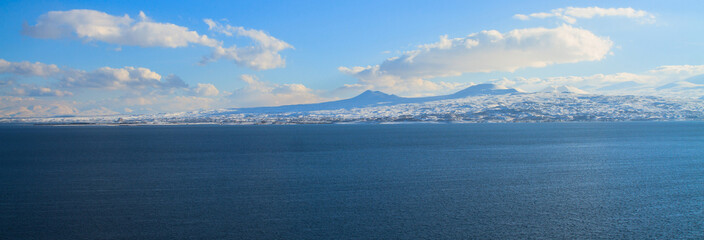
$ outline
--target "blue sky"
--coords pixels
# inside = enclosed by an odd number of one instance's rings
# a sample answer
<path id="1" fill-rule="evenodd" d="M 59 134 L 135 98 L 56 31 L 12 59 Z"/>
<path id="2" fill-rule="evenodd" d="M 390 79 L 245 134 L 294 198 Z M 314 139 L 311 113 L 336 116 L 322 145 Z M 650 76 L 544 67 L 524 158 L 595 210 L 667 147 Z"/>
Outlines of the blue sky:
<path id="1" fill-rule="evenodd" d="M 207 2 L 139 1 L 91 2 L 57 1 L 3 1 L 0 7 L 0 117 L 137 113 L 147 113 L 315 102 L 349 97 L 368 89 L 379 90 L 404 96 L 432 95 L 452 92 L 477 83 L 491 82 L 532 92 L 550 85 L 571 85 L 596 93 L 622 82 L 633 82 L 637 87 L 610 93 L 665 94 L 652 89 L 704 73 L 704 18 L 702 1 L 546 1 L 542 2 L 512 1 L 476 3 L 467 1 L 255 1 L 249 2 L 211 1 Z M 686 91 L 696 97 L 701 83 L 694 82 Z M 152 23 L 139 31 L 139 23 Z"/>

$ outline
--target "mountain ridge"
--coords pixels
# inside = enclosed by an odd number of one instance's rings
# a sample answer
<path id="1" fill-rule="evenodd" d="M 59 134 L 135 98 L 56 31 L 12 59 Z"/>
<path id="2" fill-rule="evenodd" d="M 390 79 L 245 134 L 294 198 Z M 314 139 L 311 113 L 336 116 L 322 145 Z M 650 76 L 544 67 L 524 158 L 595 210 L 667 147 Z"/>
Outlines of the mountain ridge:
<path id="1" fill-rule="evenodd" d="M 507 87 L 500 85 L 488 83 L 473 85 L 452 94 L 424 97 L 402 97 L 395 95 L 373 90 L 367 90 L 356 96 L 351 98 L 340 100 L 317 103 L 288 105 L 245 108 L 237 108 L 229 109 L 241 113 L 260 113 L 269 112 L 273 113 L 288 112 L 304 112 L 324 110 L 346 109 L 393 105 L 397 104 L 412 103 L 416 103 L 463 98 L 472 96 L 487 95 L 499 95 L 521 93 L 516 89 Z"/>

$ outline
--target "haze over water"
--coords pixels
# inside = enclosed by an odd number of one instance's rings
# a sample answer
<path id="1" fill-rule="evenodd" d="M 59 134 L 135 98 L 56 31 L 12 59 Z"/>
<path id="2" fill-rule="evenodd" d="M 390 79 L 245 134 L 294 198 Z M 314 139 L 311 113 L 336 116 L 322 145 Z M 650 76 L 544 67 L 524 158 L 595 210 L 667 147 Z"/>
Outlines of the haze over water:
<path id="1" fill-rule="evenodd" d="M 704 238 L 704 122 L 633 122 L 627 123 L 333 125 L 267 126 L 155 126 L 133 127 L 62 127 L 0 126 L 0 239 L 101 239 L 132 238 L 151 239 L 202 238 L 206 239 L 395 238 L 463 239 L 467 238 L 520 239 L 528 238 L 569 239 L 600 238 L 664 239 Z"/>

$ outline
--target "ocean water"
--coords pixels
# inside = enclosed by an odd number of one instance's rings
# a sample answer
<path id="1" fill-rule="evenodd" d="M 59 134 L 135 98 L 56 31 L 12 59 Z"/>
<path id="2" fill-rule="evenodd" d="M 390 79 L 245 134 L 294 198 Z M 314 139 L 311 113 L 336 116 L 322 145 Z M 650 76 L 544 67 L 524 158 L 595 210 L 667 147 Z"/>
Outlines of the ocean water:
<path id="1" fill-rule="evenodd" d="M 448 124 L 253 126 L 165 126 L 97 127 L 0 126 L 0 239 L 470 239 L 704 239 L 704 122 L 631 122 L 627 123 Z"/>

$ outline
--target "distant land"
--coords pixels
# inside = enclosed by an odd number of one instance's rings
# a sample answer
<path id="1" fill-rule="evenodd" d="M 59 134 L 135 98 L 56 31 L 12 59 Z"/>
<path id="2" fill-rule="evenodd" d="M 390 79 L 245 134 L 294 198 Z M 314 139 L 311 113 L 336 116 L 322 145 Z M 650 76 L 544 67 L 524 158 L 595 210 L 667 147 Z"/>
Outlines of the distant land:
<path id="1" fill-rule="evenodd" d="M 368 90 L 355 97 L 349 99 L 319 103 L 268 107 L 220 109 L 216 110 L 138 115 L 87 116 L 60 116 L 40 118 L 10 118 L 0 119 L 1 123 L 20 123 L 58 125 L 152 125 L 175 124 L 230 124 L 239 125 L 262 124 L 320 124 L 343 123 L 412 123 L 417 122 L 436 123 L 515 122 L 627 121 L 693 121 L 704 120 L 704 100 L 691 98 L 673 98 L 653 96 L 613 95 L 590 94 L 577 88 L 566 86 L 554 86 L 535 93 L 526 93 L 516 89 L 494 84 L 478 84 L 449 95 L 409 98 Z"/>

